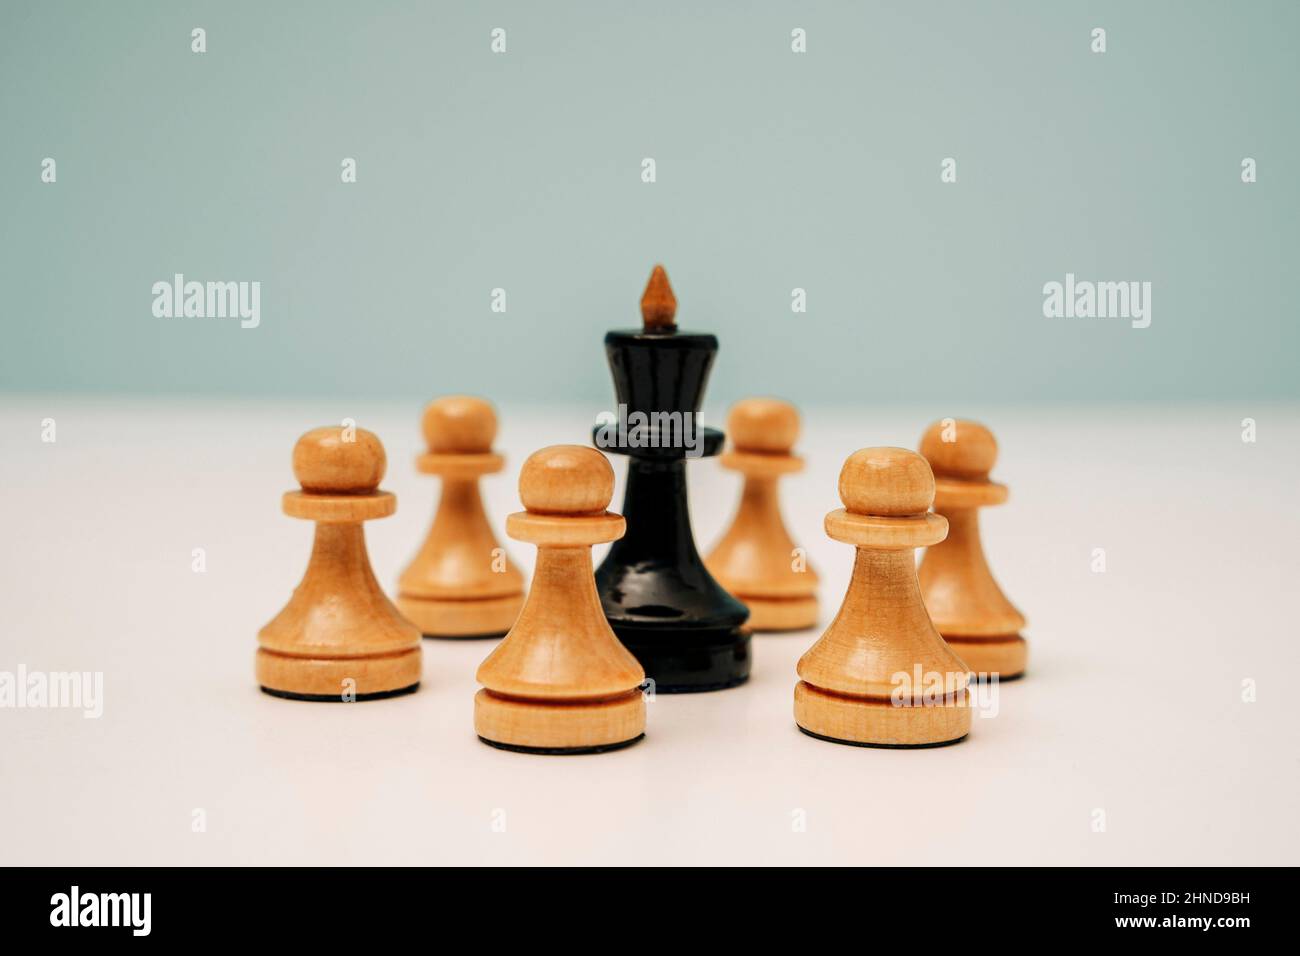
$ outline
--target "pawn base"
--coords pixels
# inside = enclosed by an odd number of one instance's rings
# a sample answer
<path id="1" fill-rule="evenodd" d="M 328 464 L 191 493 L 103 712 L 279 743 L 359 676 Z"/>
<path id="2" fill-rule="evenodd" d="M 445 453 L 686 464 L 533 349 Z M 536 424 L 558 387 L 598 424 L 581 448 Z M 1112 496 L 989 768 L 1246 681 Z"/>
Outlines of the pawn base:
<path id="1" fill-rule="evenodd" d="M 484 743 L 495 748 L 506 751 L 538 755 L 578 755 L 603 753 L 626 748 L 643 740 L 646 735 L 642 734 L 631 739 L 614 744 L 583 747 L 555 748 L 520 746 L 498 742 L 481 736 L 478 738 Z"/>
<path id="2" fill-rule="evenodd" d="M 341 694 L 326 695 L 316 694 L 304 694 L 280 690 L 264 686 L 260 687 L 261 691 L 270 696 L 283 699 L 313 702 L 360 702 L 385 699 L 411 694 L 418 690 L 419 684 L 415 683 L 409 686 L 392 690 L 358 695 L 346 698 Z"/>
<path id="3" fill-rule="evenodd" d="M 508 697 L 482 688 L 475 696 L 474 719 L 475 731 L 484 742 L 501 749 L 533 753 L 595 753 L 630 745 L 644 735 L 646 716 L 645 699 L 638 688 L 618 697 L 596 701 L 543 700 Z"/>
<path id="4" fill-rule="evenodd" d="M 751 662 L 751 635 L 747 629 L 732 627 L 722 629 L 694 630 L 621 626 L 611 621 L 615 634 L 641 664 L 654 693 L 695 693 L 727 689 L 744 683 L 749 678 Z"/>
<path id="5" fill-rule="evenodd" d="M 457 639 L 501 636 L 508 632 L 518 617 L 524 602 L 524 595 L 520 593 L 501 597 L 456 599 L 427 598 L 400 594 L 396 602 L 399 610 L 405 618 L 417 627 L 426 638 L 448 638 Z"/>
<path id="6" fill-rule="evenodd" d="M 773 598 L 748 595 L 733 590 L 732 594 L 749 608 L 750 612 L 746 625 L 752 632 L 778 632 L 804 630 L 814 627 L 818 622 L 818 603 L 815 596 L 787 598 Z"/>
<path id="7" fill-rule="evenodd" d="M 920 749 L 930 749 L 950 746 L 964 741 L 968 735 L 964 735 L 954 739 L 932 743 L 910 744 L 897 744 L 877 743 L 847 740 L 821 735 L 808 730 L 801 726 L 796 726 L 799 731 L 810 738 L 843 745 L 876 749 L 895 749 L 899 750 Z"/>
<path id="8" fill-rule="evenodd" d="M 811 736 L 835 742 L 864 746 L 899 748 L 930 747 L 959 742 L 970 732 L 971 709 L 961 696 L 933 706 L 895 706 L 892 701 L 844 696 L 827 692 L 801 681 L 796 684 L 794 696 L 794 717 L 799 728 Z"/>
<path id="9" fill-rule="evenodd" d="M 1009 680 L 1023 676 L 1026 669 L 1028 653 L 1027 642 L 1017 634 L 1008 637 L 980 638 L 945 636 L 945 640 L 971 671 L 977 674 L 997 674 L 1000 680 Z"/>
<path id="10" fill-rule="evenodd" d="M 420 681 L 422 665 L 421 648 L 417 646 L 397 653 L 363 657 L 329 658 L 296 657 L 259 648 L 256 655 L 256 679 L 262 690 L 274 696 L 304 700 L 335 700 L 344 701 L 377 699 L 415 690 Z"/>

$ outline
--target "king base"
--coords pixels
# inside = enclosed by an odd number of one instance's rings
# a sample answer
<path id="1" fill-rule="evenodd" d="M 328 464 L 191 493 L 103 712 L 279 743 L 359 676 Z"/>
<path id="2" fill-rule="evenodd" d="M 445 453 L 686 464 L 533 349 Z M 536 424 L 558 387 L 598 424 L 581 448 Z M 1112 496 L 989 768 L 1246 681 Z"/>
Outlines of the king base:
<path id="1" fill-rule="evenodd" d="M 621 626 L 613 623 L 613 631 L 641 664 L 654 693 L 689 693 L 721 690 L 743 684 L 749 677 L 751 662 L 750 650 L 751 638 L 748 631 L 738 627 L 688 630 Z"/>

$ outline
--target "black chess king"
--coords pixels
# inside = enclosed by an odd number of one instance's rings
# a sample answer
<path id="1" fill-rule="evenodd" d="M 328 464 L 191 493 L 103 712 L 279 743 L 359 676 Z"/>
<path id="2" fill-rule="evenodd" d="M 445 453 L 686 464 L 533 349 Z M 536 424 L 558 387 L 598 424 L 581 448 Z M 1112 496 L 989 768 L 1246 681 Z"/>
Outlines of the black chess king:
<path id="1" fill-rule="evenodd" d="M 696 549 L 688 511 L 686 465 L 691 458 L 713 456 L 722 449 L 723 432 L 699 426 L 699 407 L 719 342 L 713 334 L 679 331 L 675 323 L 676 302 L 662 266 L 655 267 L 641 302 L 643 329 L 609 331 L 604 341 L 618 402 L 617 420 L 596 425 L 595 444 L 604 451 L 628 456 L 628 471 L 623 511 L 627 528 L 595 573 L 597 589 L 611 628 L 642 665 L 655 692 L 678 693 L 718 690 L 744 683 L 750 672 L 750 635 L 743 626 L 750 612 L 709 574 Z"/>

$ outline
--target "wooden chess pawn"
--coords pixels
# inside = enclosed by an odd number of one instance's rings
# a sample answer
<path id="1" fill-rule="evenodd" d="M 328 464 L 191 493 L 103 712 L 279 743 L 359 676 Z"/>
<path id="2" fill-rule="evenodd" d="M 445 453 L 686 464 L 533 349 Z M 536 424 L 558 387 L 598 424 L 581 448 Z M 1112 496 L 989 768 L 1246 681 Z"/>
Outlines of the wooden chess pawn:
<path id="1" fill-rule="evenodd" d="M 936 479 L 935 511 L 949 520 L 949 538 L 927 549 L 918 572 L 926 605 L 940 634 L 975 673 L 998 673 L 1001 680 L 1022 676 L 1027 665 L 1027 645 L 1020 633 L 1027 621 L 1002 593 L 989 568 L 982 547 L 978 518 L 980 507 L 1003 504 L 1009 495 L 1006 486 L 990 481 L 988 477 L 997 457 L 997 445 L 991 431 L 976 422 L 947 420 L 933 424 L 921 439 L 920 452 L 930 462 Z"/>
<path id="2" fill-rule="evenodd" d="M 727 426 L 734 447 L 719 458 L 722 466 L 742 473 L 744 481 L 740 506 L 730 528 L 706 560 L 706 566 L 723 587 L 750 608 L 749 629 L 756 631 L 780 631 L 810 628 L 818 622 L 817 574 L 797 551 L 781 517 L 777 485 L 781 476 L 801 470 L 804 461 L 791 453 L 799 430 L 799 414 L 791 404 L 773 399 L 746 399 L 734 405 L 729 414 Z"/>
<path id="3" fill-rule="evenodd" d="M 398 608 L 427 637 L 485 637 L 506 634 L 517 617 L 524 600 L 523 577 L 498 544 L 484 512 L 478 484 L 481 476 L 502 470 L 504 459 L 490 449 L 498 428 L 492 405 L 478 398 L 455 396 L 436 399 L 425 408 L 422 429 L 429 449 L 416 460 L 419 471 L 442 477 L 442 491 L 434 521 L 421 549 L 399 580 Z"/>
<path id="4" fill-rule="evenodd" d="M 325 427 L 306 432 L 298 441 L 293 452 L 293 468 L 302 490 L 286 492 L 281 503 L 286 515 L 316 521 L 314 544 L 307 570 L 286 607 L 259 632 L 255 674 L 262 689 L 269 694 L 293 699 L 335 701 L 375 699 L 415 691 L 421 676 L 420 632 L 401 616 L 377 584 L 366 550 L 362 522 L 391 515 L 396 511 L 396 497 L 377 488 L 386 470 L 386 455 L 378 438 L 368 430 Z"/>
<path id="5" fill-rule="evenodd" d="M 639 740 L 644 734 L 646 708 L 640 685 L 645 681 L 643 667 L 619 641 L 606 620 L 595 586 L 591 546 L 621 538 L 626 527 L 623 517 L 606 510 L 613 494 L 614 476 L 608 460 L 593 448 L 554 445 L 534 453 L 524 464 L 519 481 L 520 497 L 527 510 L 507 517 L 508 536 L 538 546 L 537 560 L 528 599 L 512 630 L 478 669 L 477 678 L 484 687 L 475 698 L 475 729 L 482 741 L 503 749 L 537 753 L 593 753 L 619 748 Z"/>
<path id="6" fill-rule="evenodd" d="M 840 611 L 825 633 L 797 664 L 799 683 L 795 686 L 794 711 L 798 727 L 809 735 L 837 742 L 879 747 L 925 747 L 957 742 L 969 733 L 971 713 L 966 696 L 967 667 L 942 640 L 926 613 L 916 572 L 914 549 L 942 541 L 948 529 L 944 517 L 927 513 L 934 496 L 935 482 L 927 462 L 914 452 L 896 448 L 867 448 L 848 457 L 839 477 L 839 494 L 846 508 L 830 512 L 824 521 L 828 537 L 856 546 L 856 556 L 849 587 Z"/>

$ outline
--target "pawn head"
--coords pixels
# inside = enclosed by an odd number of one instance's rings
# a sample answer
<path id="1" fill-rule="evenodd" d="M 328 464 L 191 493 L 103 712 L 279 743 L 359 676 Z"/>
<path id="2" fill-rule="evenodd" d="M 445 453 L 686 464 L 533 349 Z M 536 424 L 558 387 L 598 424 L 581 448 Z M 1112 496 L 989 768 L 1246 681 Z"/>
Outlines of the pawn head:
<path id="1" fill-rule="evenodd" d="M 727 422 L 727 428 L 736 451 L 772 454 L 790 454 L 798 436 L 800 423 L 798 413 L 794 406 L 781 400 L 766 398 L 751 398 L 737 402 L 730 410 Z"/>
<path id="2" fill-rule="evenodd" d="M 922 437 L 919 450 L 930 464 L 936 476 L 964 480 L 986 480 L 996 460 L 997 444 L 993 434 L 984 426 L 974 421 L 945 419 L 930 426 Z"/>
<path id="3" fill-rule="evenodd" d="M 838 488 L 841 499 L 847 511 L 854 514 L 894 517 L 914 515 L 926 512 L 934 501 L 935 483 L 930 466 L 922 456 L 909 450 L 891 447 L 875 447 L 857 450 L 845 461 L 840 474 Z"/>
<path id="4" fill-rule="evenodd" d="M 446 396 L 435 400 L 426 407 L 422 421 L 422 430 L 430 452 L 437 454 L 477 454 L 490 452 L 497 430 L 497 418 L 492 405 L 483 399 L 467 396 Z"/>
<path id="5" fill-rule="evenodd" d="M 304 491 L 325 494 L 368 494 L 376 490 L 386 471 L 386 455 L 382 444 L 376 435 L 364 429 L 327 426 L 308 431 L 296 443 L 292 457 L 294 474 Z"/>
<path id="6" fill-rule="evenodd" d="M 520 498 L 528 513 L 566 515 L 600 514 L 605 512 L 613 496 L 614 478 L 613 469 L 603 454 L 590 447 L 571 445 L 558 445 L 544 448 L 532 454 L 522 466 L 519 481 Z"/>

